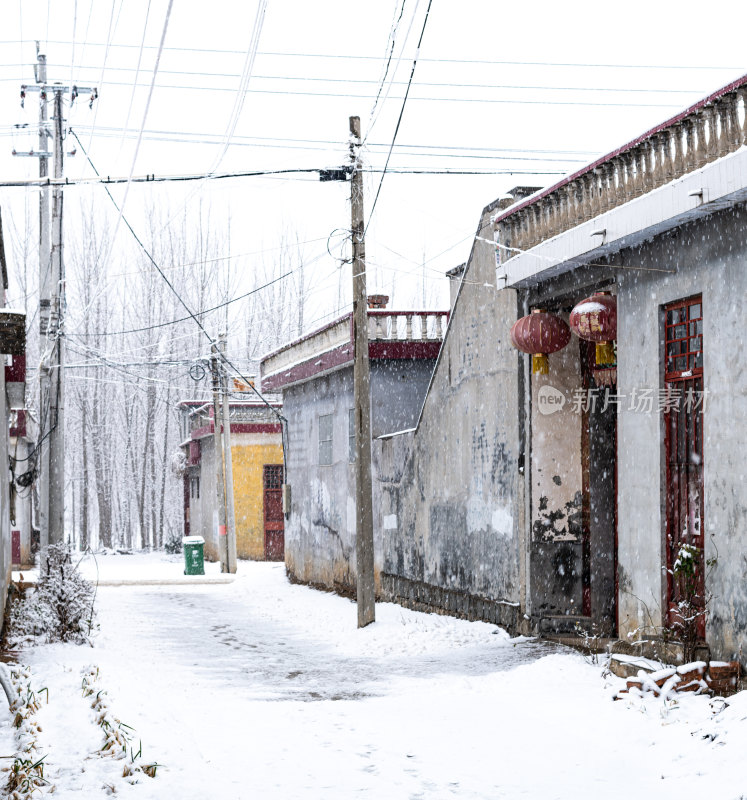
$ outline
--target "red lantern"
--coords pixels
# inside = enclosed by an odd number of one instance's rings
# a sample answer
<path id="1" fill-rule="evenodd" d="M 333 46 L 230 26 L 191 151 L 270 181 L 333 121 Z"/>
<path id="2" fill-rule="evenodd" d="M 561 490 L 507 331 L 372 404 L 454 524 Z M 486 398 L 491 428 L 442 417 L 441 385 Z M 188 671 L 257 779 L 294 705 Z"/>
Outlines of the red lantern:
<path id="1" fill-rule="evenodd" d="M 535 309 L 531 314 L 520 319 L 513 325 L 510 334 L 512 344 L 521 351 L 533 355 L 533 373 L 549 374 L 549 365 L 547 354 L 557 352 L 566 346 L 571 338 L 571 333 L 567 324 L 559 317 L 548 313 L 543 310 Z"/>
<path id="2" fill-rule="evenodd" d="M 612 343 L 616 338 L 617 319 L 616 298 L 608 292 L 598 292 L 583 300 L 574 307 L 570 316 L 570 327 L 581 339 L 596 342 L 596 365 L 614 365 L 616 361 L 614 347 Z"/>

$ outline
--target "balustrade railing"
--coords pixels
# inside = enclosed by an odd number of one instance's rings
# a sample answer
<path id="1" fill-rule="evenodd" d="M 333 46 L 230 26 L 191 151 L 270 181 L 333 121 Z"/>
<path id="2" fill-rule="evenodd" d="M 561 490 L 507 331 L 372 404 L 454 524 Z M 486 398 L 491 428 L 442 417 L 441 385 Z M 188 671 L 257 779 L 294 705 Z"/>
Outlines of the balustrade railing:
<path id="1" fill-rule="evenodd" d="M 423 311 L 394 311 L 384 310 L 378 311 L 368 310 L 369 340 L 420 341 L 439 341 L 443 339 L 448 318 L 448 312 L 444 311 L 435 312 Z"/>
<path id="2" fill-rule="evenodd" d="M 499 258 L 503 263 L 517 251 L 527 250 L 546 240 L 739 149 L 747 144 L 747 74 L 727 86 L 610 154 L 605 156 L 540 193 L 510 207 L 494 218 L 494 224 L 499 233 Z"/>

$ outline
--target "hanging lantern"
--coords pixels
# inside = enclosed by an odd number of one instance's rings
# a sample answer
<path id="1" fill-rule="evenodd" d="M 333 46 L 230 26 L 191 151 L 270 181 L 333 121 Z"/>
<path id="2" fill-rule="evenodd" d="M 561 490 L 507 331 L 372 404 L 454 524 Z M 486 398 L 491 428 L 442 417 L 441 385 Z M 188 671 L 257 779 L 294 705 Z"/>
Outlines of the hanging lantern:
<path id="1" fill-rule="evenodd" d="M 616 364 L 616 358 L 613 343 L 616 339 L 617 320 L 616 297 L 607 292 L 598 292 L 583 300 L 574 307 L 570 315 L 570 328 L 583 340 L 596 342 L 596 366 Z"/>
<path id="2" fill-rule="evenodd" d="M 520 319 L 513 325 L 510 334 L 512 344 L 521 351 L 532 355 L 533 373 L 549 374 L 549 363 L 547 354 L 559 351 L 569 343 L 571 335 L 568 325 L 559 317 L 548 313 L 543 310 L 535 309 L 531 314 Z"/>

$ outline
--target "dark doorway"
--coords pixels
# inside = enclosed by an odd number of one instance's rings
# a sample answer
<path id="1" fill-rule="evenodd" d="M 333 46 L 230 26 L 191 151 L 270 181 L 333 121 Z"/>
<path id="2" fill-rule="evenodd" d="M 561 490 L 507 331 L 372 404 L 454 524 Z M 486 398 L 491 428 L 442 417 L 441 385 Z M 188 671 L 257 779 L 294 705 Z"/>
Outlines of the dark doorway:
<path id="1" fill-rule="evenodd" d="M 265 559 L 271 561 L 284 561 L 284 520 L 282 503 L 283 465 L 265 465 L 263 475 L 264 503 L 264 525 Z"/>

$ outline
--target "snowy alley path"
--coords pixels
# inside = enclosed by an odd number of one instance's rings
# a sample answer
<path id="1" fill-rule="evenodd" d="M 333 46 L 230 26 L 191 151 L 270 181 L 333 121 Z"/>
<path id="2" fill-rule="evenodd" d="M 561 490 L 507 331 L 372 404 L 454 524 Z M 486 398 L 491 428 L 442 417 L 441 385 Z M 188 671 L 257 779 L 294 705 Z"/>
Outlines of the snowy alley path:
<path id="1" fill-rule="evenodd" d="M 543 643 L 511 640 L 494 626 L 417 613 L 389 604 L 377 605 L 377 624 L 357 631 L 355 604 L 339 597 L 288 584 L 282 564 L 243 563 L 234 584 L 99 587 L 98 607 L 101 629 L 94 648 L 53 645 L 25 652 L 37 683 L 49 687 L 50 701 L 44 727 L 56 797 L 104 796 L 102 769 L 119 796 L 145 798 L 346 798 L 581 798 L 647 796 L 693 798 L 708 795 L 736 799 L 747 786 L 740 769 L 746 736 L 747 702 L 738 702 L 713 720 L 706 698 L 684 697 L 681 708 L 667 712 L 659 702 L 634 708 L 610 701 L 617 683 L 605 685 L 599 671 L 577 655 Z M 108 765 L 89 760 L 84 781 L 74 759 L 94 748 L 77 687 L 82 666 L 98 665 L 101 685 L 110 693 L 113 714 L 136 729 L 145 760 L 164 764 L 157 777 L 129 786 Z M 119 557 L 122 569 L 182 570 L 178 562 L 155 556 Z M 52 732 L 67 726 L 70 741 L 55 747 Z"/>

